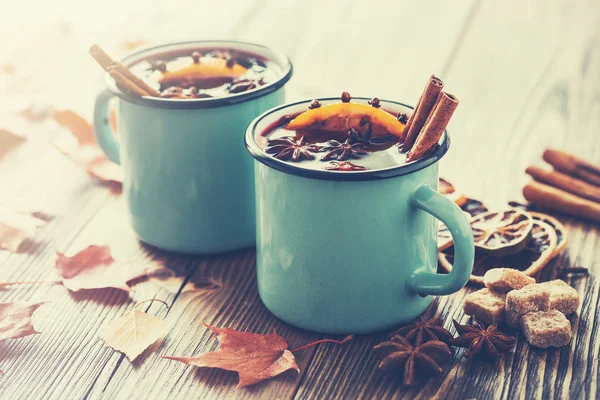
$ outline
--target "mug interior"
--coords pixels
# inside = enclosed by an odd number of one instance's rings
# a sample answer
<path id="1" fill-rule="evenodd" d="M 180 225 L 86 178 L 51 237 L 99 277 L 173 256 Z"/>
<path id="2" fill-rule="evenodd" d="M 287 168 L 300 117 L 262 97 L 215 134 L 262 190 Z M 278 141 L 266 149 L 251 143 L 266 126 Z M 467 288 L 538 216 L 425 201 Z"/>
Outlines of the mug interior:
<path id="1" fill-rule="evenodd" d="M 386 168 L 362 171 L 336 171 L 307 169 L 286 161 L 280 160 L 267 154 L 264 150 L 266 138 L 262 134 L 275 124 L 283 117 L 287 115 L 294 115 L 307 110 L 309 104 L 314 100 L 310 99 L 277 107 L 262 114 L 253 121 L 248 128 L 245 137 L 246 148 L 255 159 L 263 164 L 286 173 L 314 179 L 331 180 L 366 180 L 383 179 L 408 174 L 426 167 L 440 160 L 449 148 L 450 140 L 447 130 L 443 134 L 439 141 L 436 149 L 420 159 L 404 164 Z M 381 100 L 381 109 L 396 114 L 400 112 L 411 113 L 414 108 L 403 103 L 387 100 Z M 337 97 L 317 99 L 322 106 L 332 104 L 339 103 L 340 99 Z M 351 101 L 367 105 L 370 98 L 360 97 L 353 97 Z"/>
<path id="2" fill-rule="evenodd" d="M 283 86 L 291 77 L 293 73 L 293 65 L 287 56 L 263 46 L 255 44 L 235 41 L 216 40 L 214 41 L 193 41 L 161 45 L 138 51 L 126 57 L 119 62 L 126 66 L 130 66 L 144 60 L 160 54 L 191 52 L 195 50 L 206 51 L 217 49 L 231 50 L 252 54 L 269 61 L 268 68 L 272 68 L 276 79 L 255 89 L 222 97 L 187 99 L 181 99 L 133 96 L 120 90 L 109 74 L 105 74 L 105 79 L 108 89 L 115 95 L 124 100 L 137 104 L 161 108 L 190 109 L 218 107 L 243 102 L 272 93 Z"/>

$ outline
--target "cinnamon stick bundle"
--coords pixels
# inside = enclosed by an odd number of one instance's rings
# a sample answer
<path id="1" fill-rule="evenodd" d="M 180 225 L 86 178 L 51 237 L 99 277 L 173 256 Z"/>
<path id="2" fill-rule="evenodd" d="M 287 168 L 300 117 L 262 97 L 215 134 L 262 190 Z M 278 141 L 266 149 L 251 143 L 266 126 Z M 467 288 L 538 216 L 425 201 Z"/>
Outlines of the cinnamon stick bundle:
<path id="1" fill-rule="evenodd" d="M 584 198 L 598 202 L 600 202 L 600 187 L 590 184 L 586 182 L 557 171 L 548 171 L 540 167 L 530 166 L 524 171 L 537 181 L 548 184 Z"/>
<path id="2" fill-rule="evenodd" d="M 97 45 L 93 45 L 90 49 L 90 54 L 106 72 L 108 72 L 122 89 L 134 94 L 141 96 L 151 96 L 158 97 L 161 95 L 158 92 L 132 73 L 132 72 L 119 62 L 115 61 L 101 48 Z"/>
<path id="3" fill-rule="evenodd" d="M 588 162 L 563 151 L 551 149 L 547 149 L 543 154 L 543 159 L 554 167 L 558 171 L 571 175 L 594 185 L 600 186 L 600 167 L 599 167 Z"/>
<path id="4" fill-rule="evenodd" d="M 560 189 L 537 182 L 529 182 L 523 189 L 523 194 L 526 199 L 531 202 L 538 205 L 567 214 L 579 217 L 589 218 L 594 221 L 600 222 L 600 204 L 590 200 L 585 199 Z"/>
<path id="5" fill-rule="evenodd" d="M 403 143 L 403 149 L 407 150 L 411 149 L 432 111 L 444 85 L 442 81 L 434 75 L 431 75 L 423 92 L 416 105 L 414 110 L 409 119 L 399 140 Z"/>
<path id="6" fill-rule="evenodd" d="M 445 92 L 441 92 L 438 97 L 433 109 L 417 138 L 412 149 L 408 152 L 406 160 L 408 162 L 416 160 L 425 155 L 431 148 L 437 144 L 443 133 L 459 102 L 455 96 Z"/>

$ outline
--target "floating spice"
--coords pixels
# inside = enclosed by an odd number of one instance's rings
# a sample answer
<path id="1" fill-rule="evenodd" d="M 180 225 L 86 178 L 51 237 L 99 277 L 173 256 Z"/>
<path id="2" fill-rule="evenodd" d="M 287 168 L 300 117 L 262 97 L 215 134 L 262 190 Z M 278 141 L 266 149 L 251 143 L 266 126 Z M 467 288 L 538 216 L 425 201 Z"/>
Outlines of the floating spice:
<path id="1" fill-rule="evenodd" d="M 318 151 L 318 148 L 312 145 L 308 145 L 304 144 L 304 135 L 298 140 L 292 137 L 286 137 L 268 140 L 268 144 L 265 150 L 268 154 L 272 154 L 276 158 L 285 161 L 290 160 L 296 162 L 304 160 L 310 160 L 314 159 L 314 155 L 309 152 L 314 151 Z"/>
<path id="2" fill-rule="evenodd" d="M 358 159 L 367 154 L 368 152 L 361 143 L 352 143 L 350 137 L 343 143 L 336 140 L 328 140 L 322 150 L 327 153 L 320 159 L 323 161 L 335 160 L 342 161 L 349 159 Z"/>

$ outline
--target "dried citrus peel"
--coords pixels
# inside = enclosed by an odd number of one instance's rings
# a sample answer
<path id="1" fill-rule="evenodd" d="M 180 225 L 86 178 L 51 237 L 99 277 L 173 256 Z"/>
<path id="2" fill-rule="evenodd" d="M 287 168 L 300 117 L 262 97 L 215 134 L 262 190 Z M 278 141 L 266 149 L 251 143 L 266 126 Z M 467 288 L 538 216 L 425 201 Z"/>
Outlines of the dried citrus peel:
<path id="1" fill-rule="evenodd" d="M 230 68 L 227 67 L 227 61 L 221 58 L 207 57 L 202 57 L 198 63 L 193 63 L 181 69 L 174 71 L 165 71 L 159 81 L 162 84 L 179 81 L 183 79 L 191 79 L 189 80 L 212 78 L 229 78 L 233 79 L 245 74 L 248 70 L 244 67 L 236 63 Z"/>
<path id="2" fill-rule="evenodd" d="M 319 107 L 319 108 L 310 109 L 295 118 L 284 128 L 288 130 L 311 129 L 320 129 L 332 131 L 347 131 L 351 128 L 359 129 L 361 121 L 367 120 L 372 124 L 372 135 L 380 135 L 391 134 L 400 138 L 405 125 L 398 121 L 396 117 L 389 113 L 380 109 L 365 104 L 349 103 L 339 103 Z"/>
<path id="3" fill-rule="evenodd" d="M 487 270 L 495 268 L 511 268 L 520 270 L 528 276 L 533 276 L 543 269 L 556 253 L 558 239 L 554 228 L 548 224 L 539 220 L 534 220 L 533 223 L 532 233 L 526 245 L 525 249 L 518 253 L 505 256 L 496 257 L 482 252 L 476 252 L 473 272 L 468 281 L 474 284 L 483 285 L 483 276 Z M 446 250 L 438 252 L 438 260 L 443 269 L 449 272 L 452 270 L 453 254 L 453 248 L 447 248 Z"/>

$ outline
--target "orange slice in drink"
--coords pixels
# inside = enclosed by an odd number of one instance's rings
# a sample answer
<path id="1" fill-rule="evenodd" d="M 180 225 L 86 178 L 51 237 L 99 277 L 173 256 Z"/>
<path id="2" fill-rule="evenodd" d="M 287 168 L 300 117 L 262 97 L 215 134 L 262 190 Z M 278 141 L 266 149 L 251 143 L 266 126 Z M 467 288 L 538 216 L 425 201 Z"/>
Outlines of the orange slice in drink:
<path id="1" fill-rule="evenodd" d="M 184 79 L 189 80 L 196 80 L 216 78 L 229 78 L 233 79 L 239 77 L 247 72 L 248 69 L 236 63 L 229 67 L 227 65 L 227 61 L 221 58 L 207 57 L 202 57 L 199 61 L 177 70 L 164 72 L 160 80 L 160 84 L 167 84 L 171 82 L 178 82 Z"/>
<path id="2" fill-rule="evenodd" d="M 376 136 L 379 135 L 391 134 L 398 137 L 402 134 L 405 125 L 398 121 L 395 116 L 378 108 L 363 104 L 351 103 L 338 103 L 311 109 L 299 115 L 288 124 L 285 129 L 291 130 L 308 129 L 322 129 L 322 130 L 343 132 L 347 131 L 351 128 L 359 129 L 361 125 L 361 121 L 368 120 L 372 126 L 372 135 Z"/>

